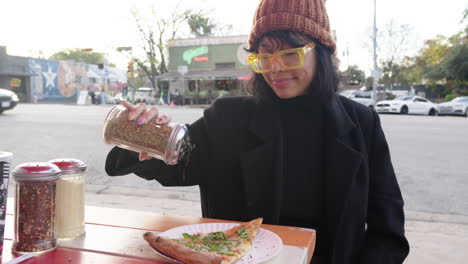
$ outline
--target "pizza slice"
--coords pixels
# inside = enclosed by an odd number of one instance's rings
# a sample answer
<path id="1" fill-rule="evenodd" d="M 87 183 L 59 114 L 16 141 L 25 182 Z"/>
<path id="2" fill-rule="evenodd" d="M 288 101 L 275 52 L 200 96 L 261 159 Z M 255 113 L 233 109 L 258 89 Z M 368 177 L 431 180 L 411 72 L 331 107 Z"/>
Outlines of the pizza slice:
<path id="1" fill-rule="evenodd" d="M 235 262 L 243 257 L 249 252 L 258 230 L 263 220 L 262 218 L 258 218 L 249 222 L 243 223 L 225 231 L 206 233 L 191 234 L 184 233 L 182 238 L 173 239 L 161 236 L 157 236 L 150 232 L 144 233 L 144 238 L 149 244 L 153 248 L 162 254 L 187 264 L 230 264 Z"/>

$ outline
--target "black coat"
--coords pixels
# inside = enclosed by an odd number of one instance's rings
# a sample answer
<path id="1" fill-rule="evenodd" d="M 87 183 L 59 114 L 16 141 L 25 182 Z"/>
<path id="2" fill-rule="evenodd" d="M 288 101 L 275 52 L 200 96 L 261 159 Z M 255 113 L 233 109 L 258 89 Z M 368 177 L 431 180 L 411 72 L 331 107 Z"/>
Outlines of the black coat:
<path id="1" fill-rule="evenodd" d="M 139 162 L 136 154 L 116 147 L 109 153 L 106 163 L 106 170 L 109 175 L 122 175 L 134 173 L 143 178 L 156 180 L 165 186 L 180 186 L 199 185 L 200 189 L 203 216 L 211 218 L 245 221 L 262 216 L 266 224 L 279 224 L 282 192 L 283 168 L 281 127 L 278 111 L 274 103 L 256 104 L 251 97 L 238 97 L 217 100 L 210 108 L 206 109 L 202 118 L 189 126 L 190 135 L 195 148 L 187 165 L 168 166 L 156 159 Z M 325 158 L 327 237 L 331 238 L 326 241 L 330 256 L 330 262 L 335 264 L 360 263 L 376 264 L 383 263 L 402 263 L 409 252 L 409 246 L 404 234 L 404 222 L 403 201 L 390 158 L 389 150 L 377 113 L 358 103 L 337 95 L 325 111 Z"/>

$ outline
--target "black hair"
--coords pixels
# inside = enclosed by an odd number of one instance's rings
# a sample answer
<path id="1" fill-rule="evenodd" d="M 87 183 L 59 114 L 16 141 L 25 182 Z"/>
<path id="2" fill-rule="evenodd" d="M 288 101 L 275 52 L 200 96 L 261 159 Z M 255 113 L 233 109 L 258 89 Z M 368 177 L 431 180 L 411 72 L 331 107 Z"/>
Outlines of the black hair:
<path id="1" fill-rule="evenodd" d="M 333 96 L 338 89 L 340 80 L 340 75 L 338 69 L 338 61 L 334 53 L 329 47 L 325 46 L 315 39 L 304 34 L 288 30 L 270 31 L 261 37 L 248 49 L 246 49 L 247 52 L 258 53 L 260 46 L 268 50 L 279 48 L 286 43 L 292 47 L 301 47 L 312 42 L 316 43 L 314 50 L 317 59 L 315 76 L 307 90 L 307 94 L 316 98 L 325 103 L 330 102 Z M 262 74 L 253 72 L 253 76 L 248 82 L 246 86 L 247 92 L 255 97 L 257 101 L 273 101 L 279 98 L 266 82 Z M 266 47 L 262 41 L 266 38 L 271 39 L 272 46 Z"/>

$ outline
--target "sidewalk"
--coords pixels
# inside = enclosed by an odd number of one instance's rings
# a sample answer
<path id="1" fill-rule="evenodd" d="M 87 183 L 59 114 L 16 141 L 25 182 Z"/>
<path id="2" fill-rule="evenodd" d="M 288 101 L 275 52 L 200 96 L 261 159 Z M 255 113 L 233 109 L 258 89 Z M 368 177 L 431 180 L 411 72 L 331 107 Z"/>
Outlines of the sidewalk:
<path id="1" fill-rule="evenodd" d="M 410 254 L 405 262 L 409 264 L 438 264 L 442 263 L 453 264 L 461 264 L 468 263 L 468 216 L 436 214 L 412 211 L 406 211 L 406 227 L 407 237 L 410 243 L 411 249 Z M 181 215 L 201 217 L 199 194 L 195 192 L 173 191 L 169 188 L 154 190 L 144 189 L 140 189 L 136 193 L 134 188 L 99 186 L 94 185 L 92 186 L 87 186 L 86 203 L 88 205 L 137 210 L 164 214 Z"/>

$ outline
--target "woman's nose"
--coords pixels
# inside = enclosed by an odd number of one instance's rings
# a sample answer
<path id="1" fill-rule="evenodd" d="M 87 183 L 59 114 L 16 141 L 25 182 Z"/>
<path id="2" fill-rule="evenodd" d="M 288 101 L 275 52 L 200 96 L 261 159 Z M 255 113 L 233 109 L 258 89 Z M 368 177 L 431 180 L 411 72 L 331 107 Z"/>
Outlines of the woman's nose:
<path id="1" fill-rule="evenodd" d="M 283 70 L 280 63 L 276 60 L 274 60 L 272 61 L 271 70 L 273 72 L 278 72 Z"/>

